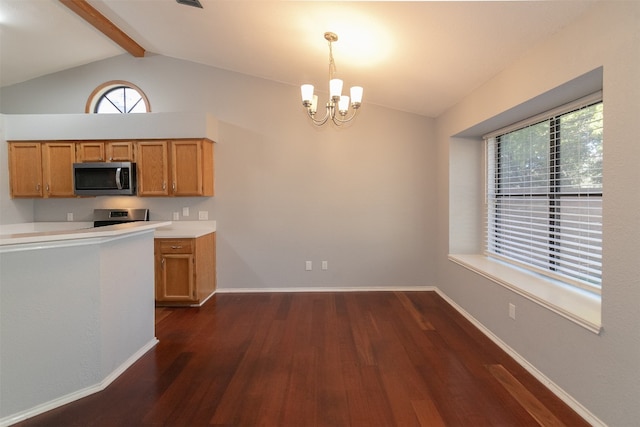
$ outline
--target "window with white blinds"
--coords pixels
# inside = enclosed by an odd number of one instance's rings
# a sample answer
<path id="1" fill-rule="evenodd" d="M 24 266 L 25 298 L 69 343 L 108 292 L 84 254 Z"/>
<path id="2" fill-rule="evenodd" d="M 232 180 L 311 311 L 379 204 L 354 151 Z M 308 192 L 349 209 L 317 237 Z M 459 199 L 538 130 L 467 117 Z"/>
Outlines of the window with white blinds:
<path id="1" fill-rule="evenodd" d="M 486 136 L 487 153 L 486 218 L 486 251 L 489 255 L 565 282 L 599 293 L 601 288 L 602 252 L 602 213 L 603 105 L 600 93 Z"/>

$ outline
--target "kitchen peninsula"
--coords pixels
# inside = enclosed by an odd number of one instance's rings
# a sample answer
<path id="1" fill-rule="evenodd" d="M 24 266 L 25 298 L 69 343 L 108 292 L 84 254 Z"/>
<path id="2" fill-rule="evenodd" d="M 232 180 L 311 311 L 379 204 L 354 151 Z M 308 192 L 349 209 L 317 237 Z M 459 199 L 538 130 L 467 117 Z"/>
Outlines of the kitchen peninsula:
<path id="1" fill-rule="evenodd" d="M 96 228 L 68 229 L 69 224 L 36 223 L 2 227 L 0 233 L 0 375 L 2 379 L 0 425 L 8 425 L 102 390 L 140 357 L 157 343 L 154 326 L 154 232 L 159 227 L 170 226 L 171 222 L 147 221 Z"/>

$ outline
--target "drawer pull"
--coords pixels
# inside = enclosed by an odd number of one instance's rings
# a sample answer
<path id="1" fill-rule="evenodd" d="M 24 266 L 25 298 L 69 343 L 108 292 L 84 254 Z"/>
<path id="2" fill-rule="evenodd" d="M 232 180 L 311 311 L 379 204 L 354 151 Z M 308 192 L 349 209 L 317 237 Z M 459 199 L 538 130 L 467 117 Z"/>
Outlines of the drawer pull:
<path id="1" fill-rule="evenodd" d="M 170 247 L 172 248 L 170 249 L 182 249 L 182 245 L 174 245 Z"/>

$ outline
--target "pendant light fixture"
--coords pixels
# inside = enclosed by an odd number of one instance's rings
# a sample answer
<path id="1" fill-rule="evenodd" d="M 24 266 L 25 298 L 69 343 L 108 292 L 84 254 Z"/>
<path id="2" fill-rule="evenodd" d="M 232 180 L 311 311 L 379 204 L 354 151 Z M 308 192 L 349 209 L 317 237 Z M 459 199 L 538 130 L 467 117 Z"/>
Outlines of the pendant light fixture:
<path id="1" fill-rule="evenodd" d="M 322 126 L 330 119 L 335 125 L 340 126 L 353 120 L 355 117 L 361 105 L 363 92 L 363 88 L 359 86 L 354 86 L 350 88 L 350 97 L 342 95 L 342 91 L 343 81 L 334 77 L 336 69 L 332 51 L 332 43 L 338 41 L 338 36 L 332 32 L 324 32 L 324 38 L 328 41 L 329 49 L 329 80 L 330 96 L 326 106 L 326 111 L 324 117 L 320 119 L 316 118 L 318 98 L 314 93 L 314 86 L 310 84 L 303 84 L 301 88 L 302 102 L 307 111 L 308 116 L 316 126 Z M 349 116 L 349 104 L 352 110 Z"/>

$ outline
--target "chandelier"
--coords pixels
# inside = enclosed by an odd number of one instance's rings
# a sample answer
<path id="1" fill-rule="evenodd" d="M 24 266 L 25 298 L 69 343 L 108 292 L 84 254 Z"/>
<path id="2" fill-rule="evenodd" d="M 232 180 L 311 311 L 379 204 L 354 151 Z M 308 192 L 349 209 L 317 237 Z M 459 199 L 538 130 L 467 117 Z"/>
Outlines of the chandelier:
<path id="1" fill-rule="evenodd" d="M 329 100 L 326 105 L 326 111 L 324 117 L 320 119 L 316 118 L 318 99 L 317 95 L 314 95 L 314 86 L 310 84 L 305 84 L 301 85 L 302 104 L 307 110 L 308 115 L 315 126 L 322 126 L 330 119 L 335 125 L 340 126 L 353 120 L 355 117 L 361 105 L 363 92 L 363 88 L 359 86 L 354 86 L 350 88 L 350 97 L 342 95 L 343 80 L 334 78 L 336 68 L 332 51 L 332 43 L 338 41 L 338 36 L 332 32 L 324 32 L 324 38 L 328 41 L 329 49 L 329 81 L 330 95 Z M 351 102 L 352 114 L 348 117 L 350 100 Z"/>

